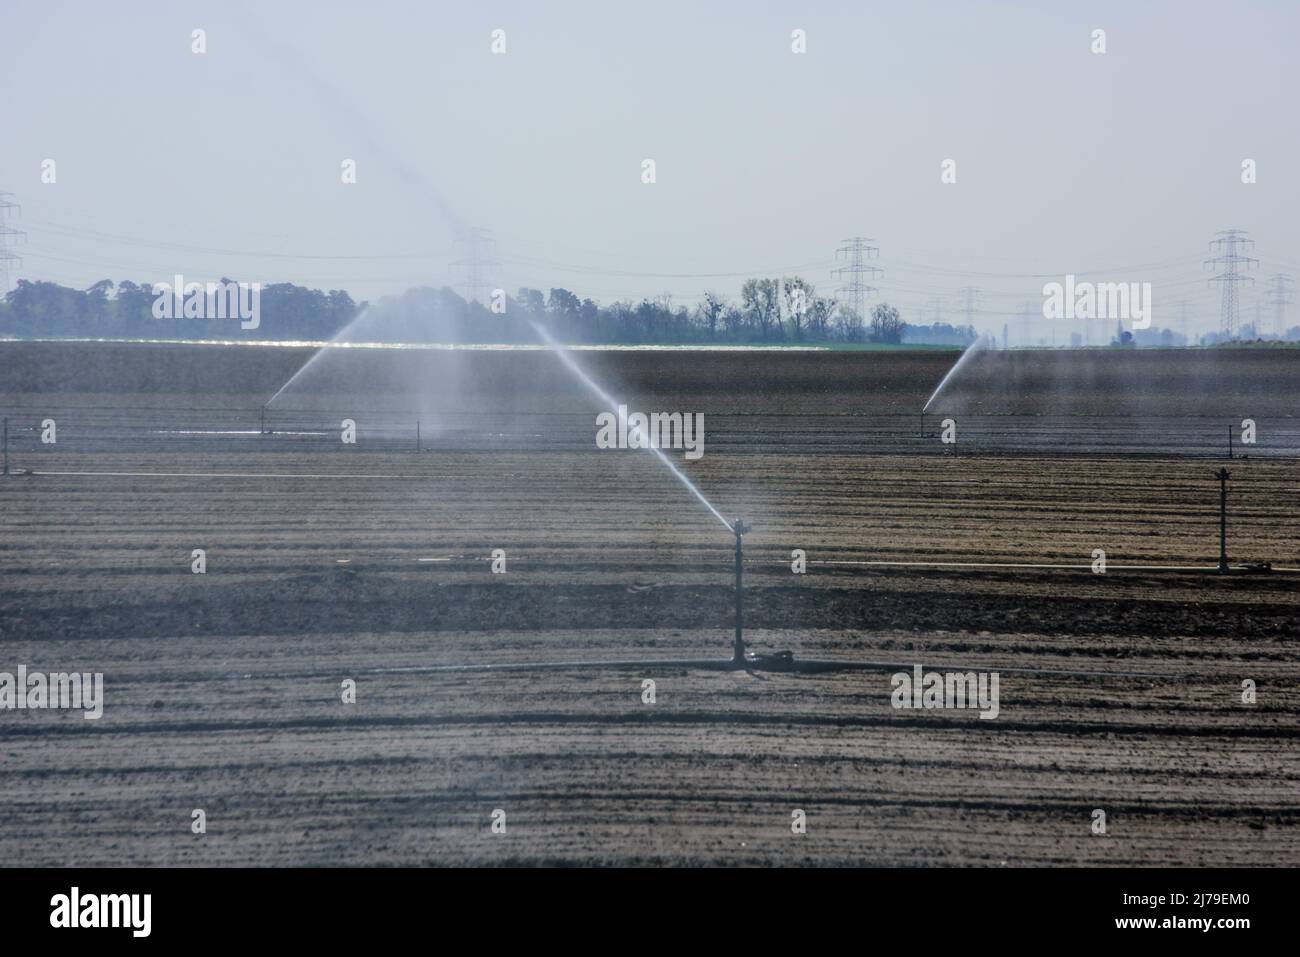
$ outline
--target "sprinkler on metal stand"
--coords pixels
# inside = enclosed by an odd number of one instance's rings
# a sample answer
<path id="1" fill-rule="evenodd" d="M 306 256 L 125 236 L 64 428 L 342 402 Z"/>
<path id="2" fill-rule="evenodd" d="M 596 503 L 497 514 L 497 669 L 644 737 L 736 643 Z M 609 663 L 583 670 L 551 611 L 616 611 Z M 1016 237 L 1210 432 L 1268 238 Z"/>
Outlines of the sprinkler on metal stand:
<path id="1" fill-rule="evenodd" d="M 735 555 L 735 634 L 733 654 L 733 664 L 738 666 L 743 664 L 745 660 L 745 649 L 742 635 L 743 629 L 743 600 L 742 581 L 743 571 L 742 547 L 743 535 L 751 529 L 740 519 L 736 519 L 732 528 L 736 538 Z"/>
<path id="2" fill-rule="evenodd" d="M 1214 476 L 1220 481 L 1220 554 L 1218 570 L 1219 574 L 1226 574 L 1230 571 L 1226 549 L 1227 501 L 1227 482 L 1230 477 L 1230 472 L 1226 469 L 1221 468 Z"/>
<path id="3" fill-rule="evenodd" d="M 732 530 L 736 537 L 735 562 L 736 581 L 735 590 L 735 635 L 732 660 L 729 665 L 733 668 L 756 669 L 778 671 L 799 671 L 800 664 L 796 662 L 792 651 L 782 651 L 770 653 L 747 653 L 743 637 L 743 535 L 753 529 L 737 518 L 732 526 Z"/>

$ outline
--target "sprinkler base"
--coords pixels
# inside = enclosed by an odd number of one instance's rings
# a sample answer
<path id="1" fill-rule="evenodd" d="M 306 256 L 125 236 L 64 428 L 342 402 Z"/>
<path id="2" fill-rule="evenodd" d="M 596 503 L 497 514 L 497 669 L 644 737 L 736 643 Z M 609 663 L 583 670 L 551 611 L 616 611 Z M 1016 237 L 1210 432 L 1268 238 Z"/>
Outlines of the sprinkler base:
<path id="1" fill-rule="evenodd" d="M 799 666 L 795 659 L 792 650 L 773 653 L 746 653 L 743 659 L 742 667 L 759 670 L 778 671 L 792 671 L 797 670 Z"/>

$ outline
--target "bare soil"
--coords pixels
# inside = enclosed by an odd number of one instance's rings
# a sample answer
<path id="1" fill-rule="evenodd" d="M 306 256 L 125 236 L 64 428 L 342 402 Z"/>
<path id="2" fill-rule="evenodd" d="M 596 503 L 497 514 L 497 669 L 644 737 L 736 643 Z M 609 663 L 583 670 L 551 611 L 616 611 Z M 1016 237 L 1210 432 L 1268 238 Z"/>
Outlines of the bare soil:
<path id="1" fill-rule="evenodd" d="M 342 450 L 335 437 L 152 435 L 155 424 L 248 422 L 284 370 L 254 349 L 182 348 L 151 381 L 113 377 L 105 359 L 70 389 L 88 347 L 0 343 L 0 381 L 23 383 L 0 401 L 16 426 L 55 409 L 61 441 L 49 447 L 16 430 L 11 476 L 0 480 L 0 671 L 103 671 L 106 699 L 102 720 L 60 711 L 0 711 L 0 860 L 21 864 L 182 865 L 484 864 L 1289 865 L 1300 863 L 1300 576 L 1300 484 L 1286 455 L 1212 462 L 1210 445 L 1182 455 L 1097 454 L 1059 429 L 1033 452 L 943 454 L 932 437 L 861 443 L 810 391 L 846 412 L 858 401 L 912 411 L 955 357 L 931 354 L 600 354 L 605 381 L 634 381 L 651 408 L 718 410 L 748 423 L 695 463 L 673 456 L 727 516 L 745 517 L 746 638 L 756 650 L 871 663 L 860 670 L 812 675 L 644 664 L 583 668 L 577 662 L 728 657 L 733 613 L 732 536 L 647 454 L 579 447 L 569 418 L 500 447 L 463 441 L 417 452 L 386 439 Z M 1000 673 L 1000 716 L 982 721 L 973 711 L 893 709 L 890 674 L 913 667 Z M 1219 466 L 1231 467 L 1231 560 L 1271 562 L 1274 570 L 1217 575 Z M 571 668 L 439 672 L 442 666 L 574 662 Z M 1269 376 L 1298 380 L 1300 357 L 1269 357 Z M 580 399 L 547 393 L 534 404 L 570 411 Z M 227 390 L 189 391 L 195 370 Z M 119 373 L 145 354 L 114 347 Z M 190 573 L 193 548 L 206 549 L 207 574 Z M 190 833 L 193 809 L 206 810 L 207 834 Z M 505 549 L 507 573 L 492 574 L 490 553 Z M 793 549 L 806 550 L 807 574 L 791 572 Z M 792 811 L 806 811 L 807 834 L 791 833 Z M 341 682 L 357 681 L 357 703 L 341 702 Z M 1096 808 L 1107 811 L 1107 834 L 1091 833 Z M 1093 550 L 1106 550 L 1108 572 L 1092 573 Z M 643 680 L 656 681 L 656 703 L 642 703 Z M 1256 703 L 1242 703 L 1244 679 L 1257 685 Z M 495 809 L 506 812 L 506 833 L 491 831 Z M 1254 358 L 1224 373 L 1237 382 Z"/>

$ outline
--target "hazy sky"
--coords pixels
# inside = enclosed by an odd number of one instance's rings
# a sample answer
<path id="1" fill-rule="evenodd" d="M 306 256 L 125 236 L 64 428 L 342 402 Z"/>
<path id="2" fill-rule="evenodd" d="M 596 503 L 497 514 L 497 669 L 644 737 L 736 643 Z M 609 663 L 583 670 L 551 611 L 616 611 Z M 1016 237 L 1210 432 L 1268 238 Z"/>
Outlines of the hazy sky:
<path id="1" fill-rule="evenodd" d="M 959 319 L 957 289 L 979 286 L 984 325 L 1041 300 L 1042 277 L 1085 272 L 1098 281 L 1153 281 L 1156 325 L 1173 324 L 1174 301 L 1190 299 L 1193 329 L 1217 323 L 1219 294 L 1205 283 L 1208 243 L 1218 229 L 1243 228 L 1257 241 L 1259 292 L 1279 270 L 1300 276 L 1296 43 L 1300 4 L 1280 2 L 846 2 L 626 3 L 31 2 L 7 0 L 0 26 L 0 186 L 22 204 L 22 276 L 85 286 L 101 278 L 289 280 L 370 299 L 414 285 L 455 283 L 453 239 L 462 224 L 493 231 L 506 288 L 563 286 L 602 301 L 667 293 L 692 304 L 707 287 L 735 296 L 743 275 L 799 273 L 829 292 L 836 246 L 848 235 L 869 236 L 880 248 L 881 294 L 916 322 L 937 298 L 947 320 Z M 1258 183 L 1241 183 L 1242 159 L 1258 162 Z M 358 183 L 341 183 L 341 162 L 356 160 Z M 791 53 L 792 30 L 806 30 L 807 54 Z M 957 161 L 957 183 L 941 183 L 941 161 Z M 57 161 L 57 183 L 41 183 L 42 160 Z M 206 30 L 207 54 L 191 53 L 193 29 Z M 507 53 L 491 53 L 492 30 L 505 30 Z M 642 160 L 654 159 L 658 182 L 642 184 Z M 1106 54 L 1089 51 L 1096 28 L 1106 30 Z M 1253 319 L 1255 291 L 1246 291 L 1243 320 Z"/>

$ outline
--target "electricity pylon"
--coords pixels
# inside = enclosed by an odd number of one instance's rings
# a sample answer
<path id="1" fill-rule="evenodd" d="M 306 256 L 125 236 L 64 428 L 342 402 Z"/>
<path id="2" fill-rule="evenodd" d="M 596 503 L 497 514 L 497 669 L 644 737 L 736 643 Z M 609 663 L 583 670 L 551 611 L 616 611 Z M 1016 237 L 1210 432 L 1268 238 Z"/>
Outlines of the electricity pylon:
<path id="1" fill-rule="evenodd" d="M 1221 317 L 1221 331 L 1229 340 L 1236 337 L 1239 327 L 1240 301 L 1236 284 L 1245 281 L 1255 282 L 1253 277 L 1245 276 L 1241 273 L 1259 264 L 1258 260 L 1239 254 L 1238 247 L 1253 248 L 1255 242 L 1247 238 L 1246 231 L 1231 229 L 1219 232 L 1210 245 L 1212 250 L 1218 247 L 1222 249 L 1222 255 L 1206 260 L 1206 265 L 1221 269 L 1218 274 L 1210 278 L 1209 282 L 1222 284 Z"/>
<path id="2" fill-rule="evenodd" d="M 1286 335 L 1286 306 L 1293 301 L 1290 287 L 1293 281 L 1289 274 L 1278 273 L 1271 276 L 1272 286 L 1271 293 L 1268 302 L 1275 307 L 1274 320 L 1274 333 L 1279 339 Z"/>
<path id="3" fill-rule="evenodd" d="M 461 251 L 461 257 L 450 264 L 453 269 L 463 270 L 465 277 L 461 286 L 467 301 L 477 301 L 487 306 L 484 290 L 489 290 L 491 277 L 499 272 L 500 264 L 496 256 L 496 244 L 489 231 L 481 228 L 470 227 L 465 229 L 461 237 L 456 240 L 456 245 Z"/>
<path id="4" fill-rule="evenodd" d="M 10 244 L 19 241 L 25 236 L 24 232 L 7 226 L 6 220 L 8 216 L 20 212 L 22 208 L 12 200 L 13 193 L 0 192 L 0 300 L 8 293 L 10 285 L 10 272 L 11 264 L 21 265 L 21 259 L 9 250 Z"/>
<path id="5" fill-rule="evenodd" d="M 833 270 L 831 274 L 833 278 L 847 280 L 836 292 L 846 295 L 846 300 L 854 314 L 865 321 L 865 301 L 867 296 L 879 291 L 865 281 L 883 274 L 882 270 L 867 263 L 868 259 L 878 257 L 879 248 L 871 245 L 872 240 L 861 237 L 853 237 L 844 241 L 836 251 L 836 260 L 846 260 L 846 265 Z"/>

